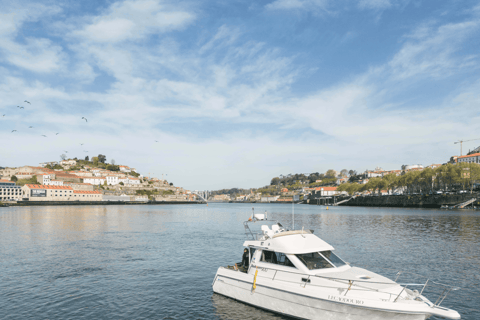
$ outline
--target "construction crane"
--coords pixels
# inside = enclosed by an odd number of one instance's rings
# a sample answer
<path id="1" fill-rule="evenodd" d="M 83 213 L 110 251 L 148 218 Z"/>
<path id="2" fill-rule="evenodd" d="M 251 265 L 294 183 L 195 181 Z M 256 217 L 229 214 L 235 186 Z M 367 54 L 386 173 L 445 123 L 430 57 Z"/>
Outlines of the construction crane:
<path id="1" fill-rule="evenodd" d="M 462 153 L 462 146 L 463 142 L 473 141 L 478 140 L 480 140 L 480 139 L 471 139 L 469 140 L 460 140 L 456 142 L 454 142 L 454 144 L 458 144 L 459 142 L 460 146 L 460 156 L 464 155 Z"/>

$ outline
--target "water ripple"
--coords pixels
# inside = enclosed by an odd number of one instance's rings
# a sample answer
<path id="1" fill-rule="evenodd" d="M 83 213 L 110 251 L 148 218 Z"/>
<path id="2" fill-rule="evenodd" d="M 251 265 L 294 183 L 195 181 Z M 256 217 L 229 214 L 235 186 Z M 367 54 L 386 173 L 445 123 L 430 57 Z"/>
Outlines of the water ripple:
<path id="1" fill-rule="evenodd" d="M 0 319 L 268 319 L 288 319 L 283 317 L 213 293 L 211 283 L 218 267 L 238 261 L 241 256 L 244 237 L 243 221 L 250 215 L 252 205 L 232 204 L 212 204 L 207 207 L 202 205 L 105 207 L 18 207 L 2 208 L 0 212 Z M 480 215 L 474 211 L 454 212 L 431 210 L 392 208 L 352 208 L 332 207 L 327 212 L 323 206 L 295 206 L 295 224 L 297 228 L 305 226 L 334 246 L 342 257 L 354 265 L 359 265 L 388 276 L 394 276 L 397 270 L 411 271 L 464 288 L 445 299 L 444 305 L 458 310 L 465 320 L 478 320 L 480 301 L 480 276 L 477 269 L 480 264 Z M 288 227 L 292 224 L 291 205 L 269 205 L 255 204 L 257 211 L 269 210 L 271 219 L 277 219 Z"/>

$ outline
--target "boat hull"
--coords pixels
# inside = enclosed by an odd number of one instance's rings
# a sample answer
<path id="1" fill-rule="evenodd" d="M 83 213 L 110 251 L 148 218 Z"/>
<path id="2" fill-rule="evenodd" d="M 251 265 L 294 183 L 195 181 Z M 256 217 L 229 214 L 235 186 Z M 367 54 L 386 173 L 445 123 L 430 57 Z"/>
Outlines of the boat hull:
<path id="1" fill-rule="evenodd" d="M 253 289 L 253 279 L 252 275 L 223 269 L 222 272 L 218 272 L 213 283 L 213 291 L 217 293 L 225 296 L 263 309 L 301 319 L 324 320 L 393 320 L 425 320 L 431 316 L 424 313 L 410 313 L 378 310 L 371 308 L 331 301 L 287 291 L 282 289 L 256 283 L 256 288 Z M 355 303 L 355 299 L 349 299 L 349 303 Z"/>

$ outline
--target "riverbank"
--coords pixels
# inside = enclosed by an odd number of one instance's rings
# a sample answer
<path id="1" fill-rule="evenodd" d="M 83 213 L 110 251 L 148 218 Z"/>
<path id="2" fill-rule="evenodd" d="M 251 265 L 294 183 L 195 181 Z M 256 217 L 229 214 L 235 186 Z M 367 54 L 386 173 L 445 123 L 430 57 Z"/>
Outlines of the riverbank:
<path id="1" fill-rule="evenodd" d="M 80 201 L 76 202 L 68 201 L 20 201 L 22 202 L 3 203 L 7 206 L 63 206 L 93 205 L 156 205 L 169 205 L 176 204 L 174 205 L 189 204 L 206 204 L 202 201 L 147 201 L 149 202 L 141 201 Z"/>
<path id="2" fill-rule="evenodd" d="M 456 194 L 448 195 L 442 194 L 440 195 L 408 195 L 396 196 L 392 195 L 386 196 L 371 196 L 357 197 L 339 205 L 342 206 L 360 206 L 383 207 L 397 207 L 420 208 L 440 208 L 443 206 L 451 207 L 459 204 L 471 199 L 478 199 L 469 206 L 480 206 L 479 194 Z"/>

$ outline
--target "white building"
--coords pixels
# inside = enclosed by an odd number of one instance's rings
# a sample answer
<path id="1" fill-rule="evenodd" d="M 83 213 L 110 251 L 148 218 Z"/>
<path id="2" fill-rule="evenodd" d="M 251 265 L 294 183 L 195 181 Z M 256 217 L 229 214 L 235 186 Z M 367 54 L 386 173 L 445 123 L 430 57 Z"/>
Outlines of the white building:
<path id="1" fill-rule="evenodd" d="M 324 196 L 337 196 L 343 194 L 348 195 L 348 193 L 344 191 L 343 192 L 337 191 L 337 187 L 319 187 L 315 188 L 315 193 L 318 194 L 323 197 Z"/>
<path id="2" fill-rule="evenodd" d="M 277 201 L 277 199 L 281 196 L 271 196 L 269 197 L 261 197 L 261 202 L 273 202 Z"/>
<path id="3" fill-rule="evenodd" d="M 53 177 L 49 174 L 38 174 L 37 177 L 38 184 L 39 183 L 43 185 L 49 185 L 50 181 L 52 178 Z"/>
<path id="4" fill-rule="evenodd" d="M 424 169 L 423 165 L 419 164 L 415 164 L 417 165 L 408 165 L 405 167 L 405 171 L 408 171 L 413 169 L 415 170 Z"/>
<path id="5" fill-rule="evenodd" d="M 367 178 L 382 177 L 383 175 L 383 171 L 373 171 L 367 170 L 365 173 L 365 175 Z"/>
<path id="6" fill-rule="evenodd" d="M 16 186 L 16 183 L 12 181 L 6 180 L 0 180 L 0 201 L 11 200 L 21 200 L 22 196 L 22 191 L 20 186 Z"/>
<path id="7" fill-rule="evenodd" d="M 129 181 L 128 183 L 132 185 L 140 185 L 140 179 L 132 177 L 128 177 L 128 181 Z"/>
<path id="8" fill-rule="evenodd" d="M 47 183 L 43 183 L 46 185 L 58 186 L 62 186 L 64 185 L 64 181 L 60 180 L 51 180 Z"/>
<path id="9" fill-rule="evenodd" d="M 480 163 L 480 153 L 474 153 L 474 154 L 462 156 L 457 157 L 457 162 L 460 163 Z"/>
<path id="10" fill-rule="evenodd" d="M 60 165 L 65 166 L 75 166 L 76 164 L 76 160 L 62 160 L 61 162 L 60 160 Z"/>
<path id="11" fill-rule="evenodd" d="M 85 177 L 83 180 L 84 183 L 88 183 L 94 185 L 104 185 L 106 180 L 106 178 L 104 177 L 99 177 L 95 176 L 97 177 Z"/>
<path id="12" fill-rule="evenodd" d="M 120 171 L 125 172 L 131 172 L 132 170 L 127 166 L 119 166 Z"/>
<path id="13" fill-rule="evenodd" d="M 119 178 L 118 176 L 110 175 L 108 176 L 106 176 L 106 180 L 108 185 L 115 185 L 119 184 Z"/>

